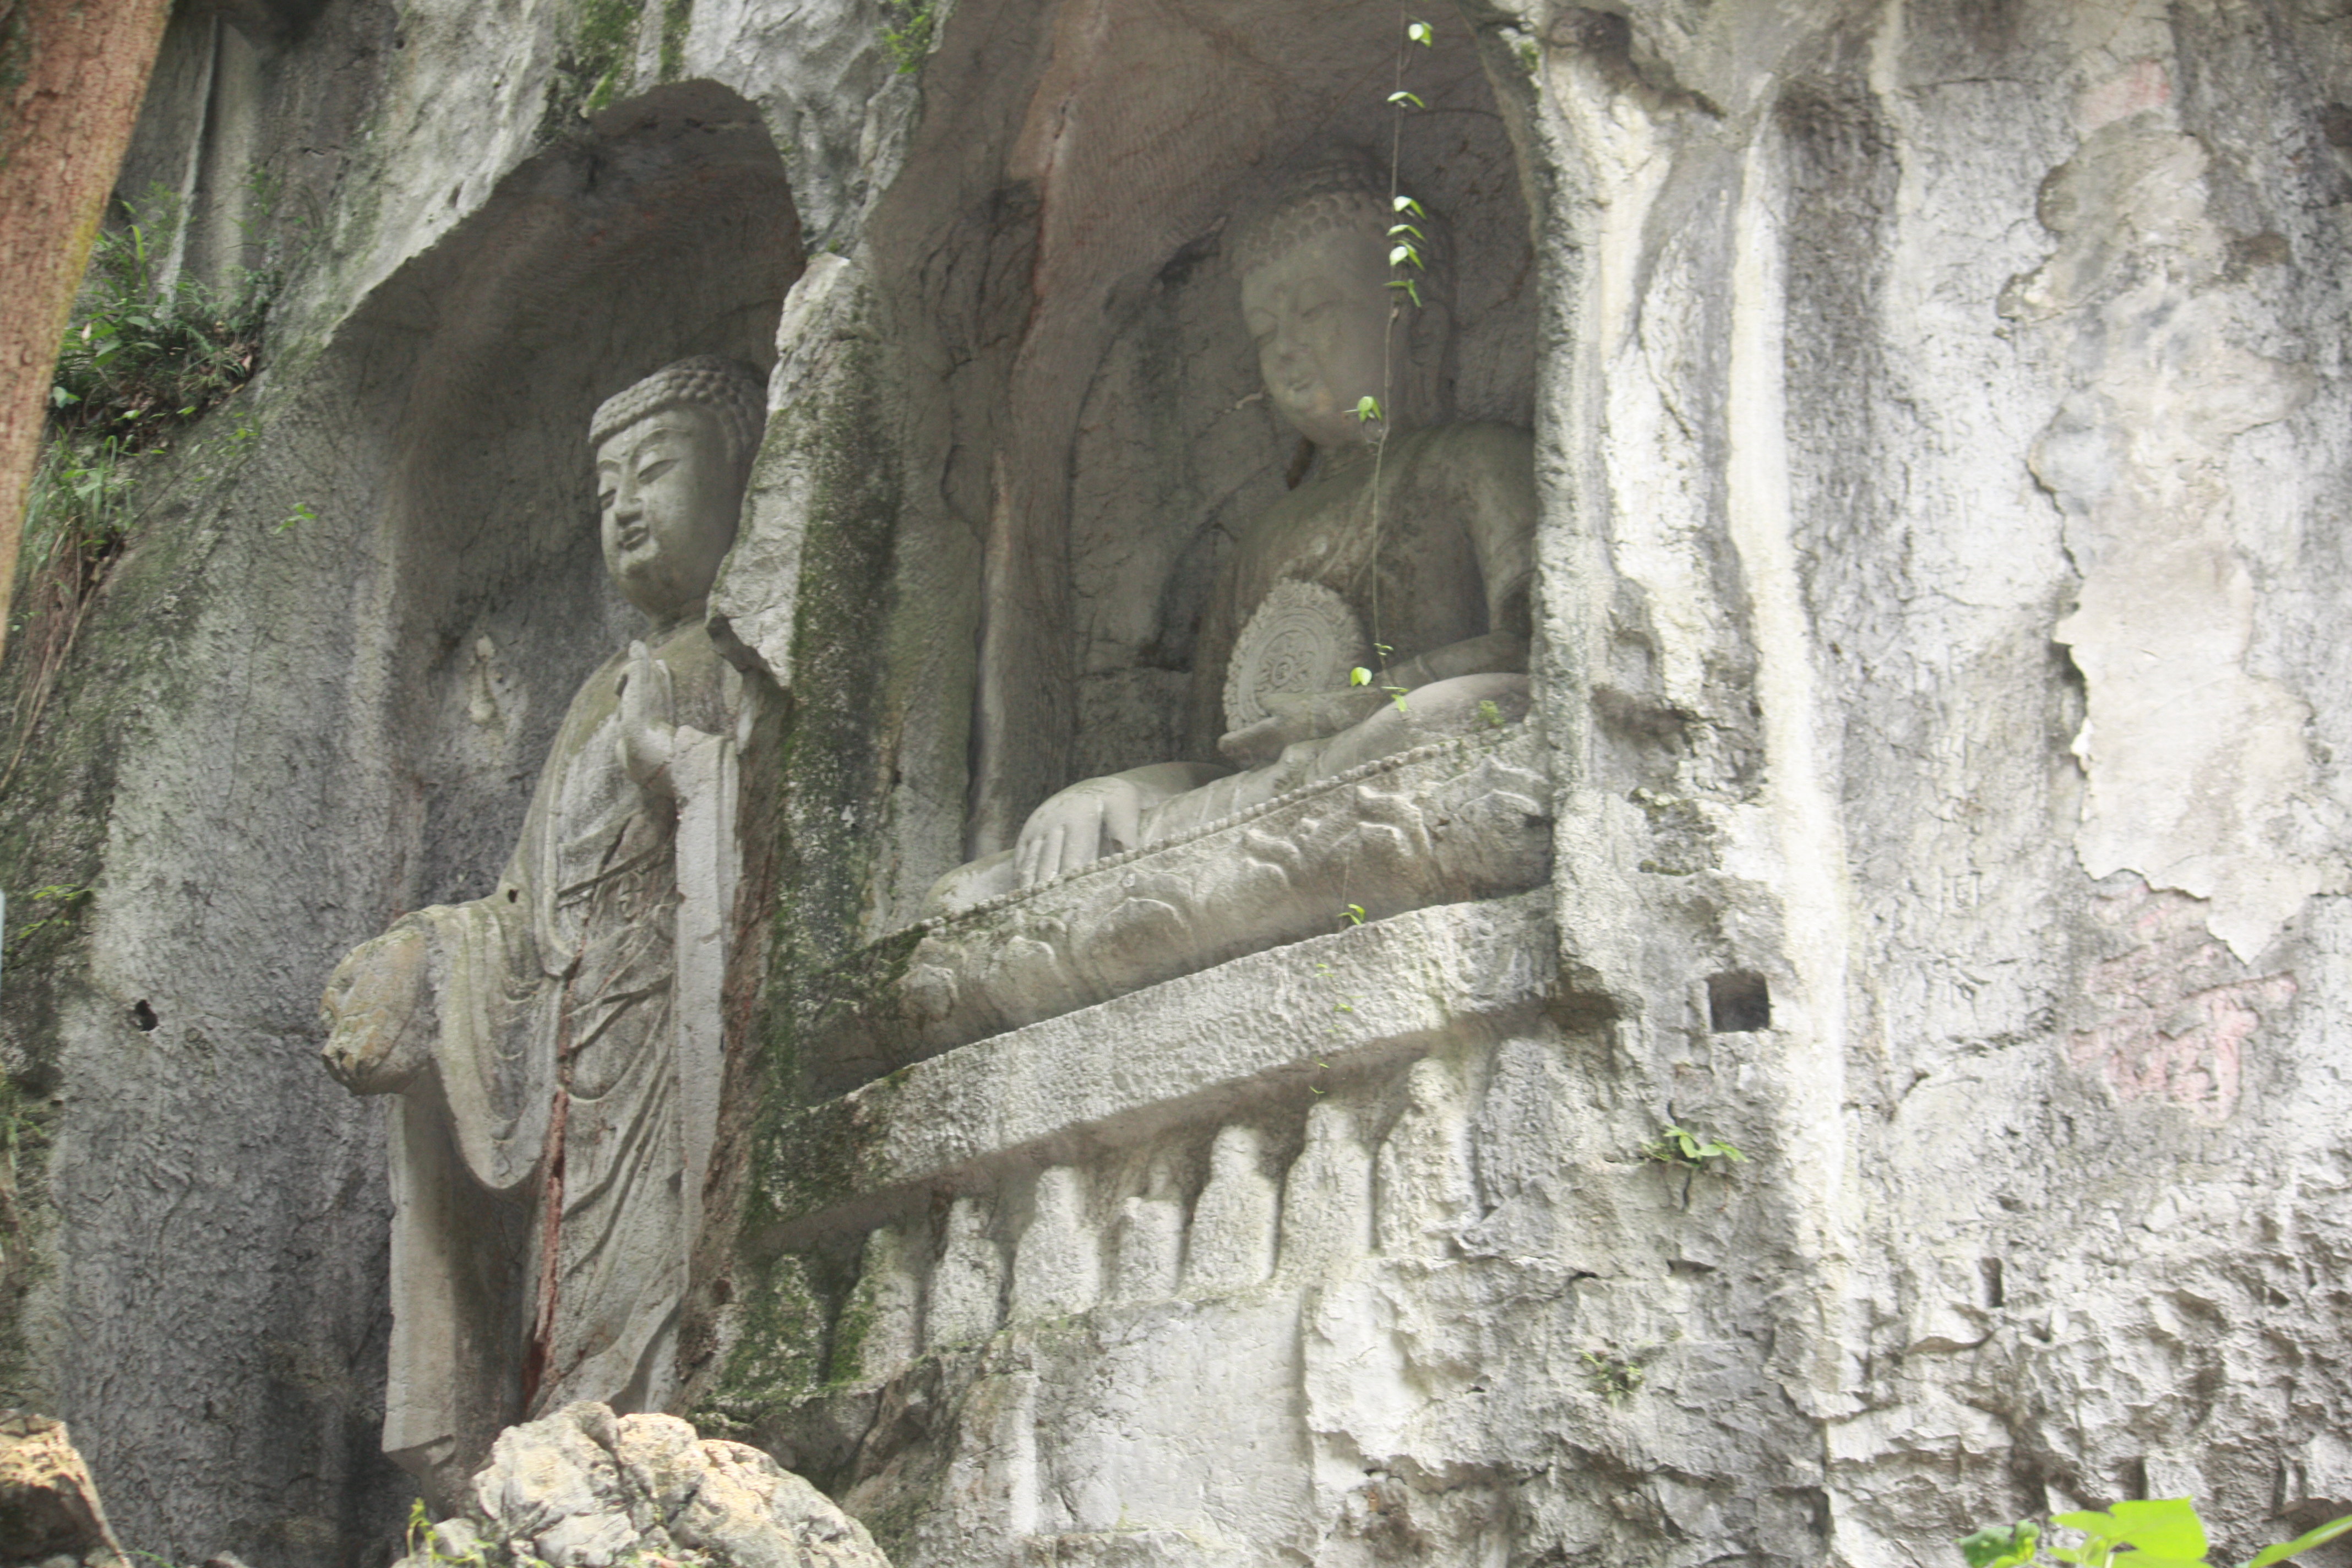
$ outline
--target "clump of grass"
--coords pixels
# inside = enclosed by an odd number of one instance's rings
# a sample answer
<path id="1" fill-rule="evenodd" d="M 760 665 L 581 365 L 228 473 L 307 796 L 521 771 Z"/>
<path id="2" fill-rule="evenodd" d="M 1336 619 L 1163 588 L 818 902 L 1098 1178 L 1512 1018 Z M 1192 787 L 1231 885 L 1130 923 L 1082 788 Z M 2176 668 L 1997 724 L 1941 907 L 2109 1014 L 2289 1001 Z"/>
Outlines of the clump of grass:
<path id="1" fill-rule="evenodd" d="M 881 37 L 885 49 L 898 74 L 910 74 L 919 70 L 930 50 L 937 22 L 934 0 L 885 0 Z"/>
<path id="2" fill-rule="evenodd" d="M 98 235 L 60 352 L 50 395 L 45 443 L 29 491 L 22 531 L 20 613 L 10 641 L 28 664 L 15 717 L 15 741 L 0 784 L 12 775 L 93 597 L 127 542 L 138 511 L 138 483 L 142 462 L 241 388 L 258 369 L 268 310 L 284 279 L 280 267 L 236 267 L 217 287 L 169 265 L 186 213 L 178 196 L 160 185 L 124 205 L 123 220 Z M 269 180 L 256 176 L 253 205 L 266 223 L 276 212 L 278 192 Z"/>
<path id="3" fill-rule="evenodd" d="M 163 265 L 185 216 L 177 196 L 158 186 L 143 200 L 126 204 L 128 221 L 98 236 L 71 324 L 60 349 L 48 419 L 54 435 L 110 439 L 122 456 L 149 449 L 233 394 L 257 369 L 269 305 L 282 281 L 276 268 L 235 268 L 226 286 L 215 289 L 183 272 L 167 277 Z"/>

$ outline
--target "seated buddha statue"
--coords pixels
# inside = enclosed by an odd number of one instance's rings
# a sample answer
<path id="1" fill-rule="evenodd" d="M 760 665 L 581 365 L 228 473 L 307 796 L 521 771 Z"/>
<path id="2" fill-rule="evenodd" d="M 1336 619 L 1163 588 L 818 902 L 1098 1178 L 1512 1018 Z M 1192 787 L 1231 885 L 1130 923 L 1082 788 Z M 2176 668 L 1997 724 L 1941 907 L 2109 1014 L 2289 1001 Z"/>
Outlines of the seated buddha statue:
<path id="1" fill-rule="evenodd" d="M 1197 640 L 1190 719 L 1195 755 L 1075 783 L 1032 811 L 1012 848 L 956 868 L 931 888 L 925 912 L 942 916 L 1084 868 L 1100 858 L 1160 843 L 1298 788 L 1434 740 L 1497 727 L 1525 715 L 1535 511 L 1531 437 L 1503 425 L 1442 422 L 1443 368 L 1450 320 L 1444 300 L 1443 237 L 1433 219 L 1414 218 L 1430 267 L 1415 302 L 1391 285 L 1391 201 L 1362 170 L 1337 165 L 1313 174 L 1239 230 L 1234 245 L 1240 303 L 1272 406 L 1316 448 L 1305 481 L 1244 527 L 1213 586 Z"/>

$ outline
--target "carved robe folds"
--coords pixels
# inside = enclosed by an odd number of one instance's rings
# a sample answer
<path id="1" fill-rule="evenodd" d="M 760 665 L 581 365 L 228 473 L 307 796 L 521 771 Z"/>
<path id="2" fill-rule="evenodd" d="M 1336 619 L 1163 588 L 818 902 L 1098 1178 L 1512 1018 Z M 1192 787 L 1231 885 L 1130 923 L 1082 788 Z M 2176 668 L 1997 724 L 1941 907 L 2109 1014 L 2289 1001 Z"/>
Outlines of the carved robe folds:
<path id="1" fill-rule="evenodd" d="M 393 1324 L 384 1448 L 438 1490 L 463 1480 L 504 1426 L 583 1399 L 659 1411 L 674 1393 L 673 1341 L 716 1123 L 721 1057 L 718 1003 L 734 876 L 733 699 L 740 684 L 697 623 L 672 633 L 651 651 L 669 670 L 678 729 L 671 773 L 677 802 L 648 797 L 616 761 L 623 654 L 604 665 L 576 694 L 538 784 L 517 853 L 489 898 L 415 913 L 366 950 L 424 938 L 427 1010 L 412 1026 L 430 1055 L 354 1074 L 353 1088 L 401 1091 L 393 1107 Z M 369 1026 L 347 1013 L 337 1036 Z"/>

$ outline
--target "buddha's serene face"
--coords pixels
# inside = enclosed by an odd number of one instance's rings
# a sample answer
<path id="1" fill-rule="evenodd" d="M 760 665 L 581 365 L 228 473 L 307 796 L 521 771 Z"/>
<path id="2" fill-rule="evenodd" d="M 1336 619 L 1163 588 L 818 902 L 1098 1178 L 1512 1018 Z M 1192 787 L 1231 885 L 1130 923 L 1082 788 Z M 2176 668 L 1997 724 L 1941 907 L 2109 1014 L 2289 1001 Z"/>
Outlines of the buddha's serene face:
<path id="1" fill-rule="evenodd" d="M 741 500 L 741 481 L 714 416 L 705 408 L 685 405 L 660 410 L 609 437 L 596 451 L 604 555 L 609 571 L 630 602 L 659 621 L 681 615 L 706 598 L 736 531 Z"/>
<path id="2" fill-rule="evenodd" d="M 1250 270 L 1242 280 L 1242 300 L 1245 321 L 1258 349 L 1261 370 L 1269 396 L 1290 424 L 1320 447 L 1371 441 L 1381 426 L 1356 416 L 1360 398 L 1382 396 L 1384 341 L 1391 313 L 1386 247 L 1380 236 L 1360 229 L 1328 232 L 1298 243 Z"/>

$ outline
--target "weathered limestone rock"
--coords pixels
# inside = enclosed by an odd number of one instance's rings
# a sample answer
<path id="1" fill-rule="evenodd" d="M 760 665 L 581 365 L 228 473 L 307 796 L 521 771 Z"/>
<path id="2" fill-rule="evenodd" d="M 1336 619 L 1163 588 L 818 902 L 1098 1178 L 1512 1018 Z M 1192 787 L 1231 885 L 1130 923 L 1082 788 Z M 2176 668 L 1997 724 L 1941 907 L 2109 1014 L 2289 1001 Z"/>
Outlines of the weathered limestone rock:
<path id="1" fill-rule="evenodd" d="M 688 1422 L 659 1415 L 616 1415 L 604 1405 L 584 1402 L 499 1434 L 488 1464 L 473 1481 L 468 1507 L 434 1527 L 429 1549 L 404 1560 L 403 1568 L 431 1568 L 436 1551 L 445 1559 L 481 1551 L 490 1562 L 520 1563 L 533 1556 L 555 1568 L 610 1568 L 658 1556 L 688 1568 L 889 1568 L 866 1531 L 807 1483 L 757 1450 L 722 1439 L 700 1439 Z"/>
<path id="2" fill-rule="evenodd" d="M 1435 8 L 1393 114 L 1394 8 L 1269 0 L 959 0 L 955 6 L 327 0 L 300 26 L 229 45 L 215 7 L 184 7 L 142 165 L 233 240 L 249 155 L 320 216 L 251 397 L 188 440 L 184 488 L 146 505 L 0 807 L 0 885 L 78 889 L 64 924 L 12 932 L 0 1039 L 15 1089 L 0 1236 L 0 1370 L 71 1420 L 125 1534 L 182 1560 L 233 1540 L 265 1568 L 362 1558 L 408 1500 L 378 1461 L 388 1206 L 377 1122 L 315 1073 L 310 999 L 340 954 L 407 911 L 483 898 L 568 700 L 633 623 L 596 560 L 576 431 L 612 385 L 693 353 L 776 363 L 773 416 L 709 637 L 785 702 L 743 752 L 747 870 L 721 1013 L 727 1071 L 678 1324 L 680 1401 L 840 1498 L 906 1568 L 1384 1563 L 1929 1568 L 1988 1518 L 2195 1489 L 2229 1552 L 2352 1506 L 2344 1017 L 2352 1005 L 2343 826 L 2352 805 L 2352 19 L 2338 0 L 1507 0 Z M 1169 763 L 1235 768 L 1189 714 L 1264 603 L 1255 668 L 1325 670 L 1374 634 L 1303 587 L 1223 598 L 1256 523 L 1328 498 L 1349 465 L 1274 405 L 1243 295 L 1252 222 L 1301 168 L 1396 147 L 1398 185 L 1452 220 L 1448 427 L 1517 431 L 1532 559 L 1526 717 L 1445 752 L 1245 807 L 926 925 L 924 894 L 1075 784 Z M 1746 1150 L 1728 1173 L 1643 1158 L 1669 1121 Z M 1445 858 L 1483 805 L 1513 834 L 1490 881 Z"/>
<path id="3" fill-rule="evenodd" d="M 0 1561 L 14 1568 L 37 1563 L 46 1568 L 59 1562 L 86 1568 L 128 1568 L 128 1561 L 115 1540 L 89 1470 L 69 1439 L 64 1423 L 23 1412 L 0 1410 Z"/>

